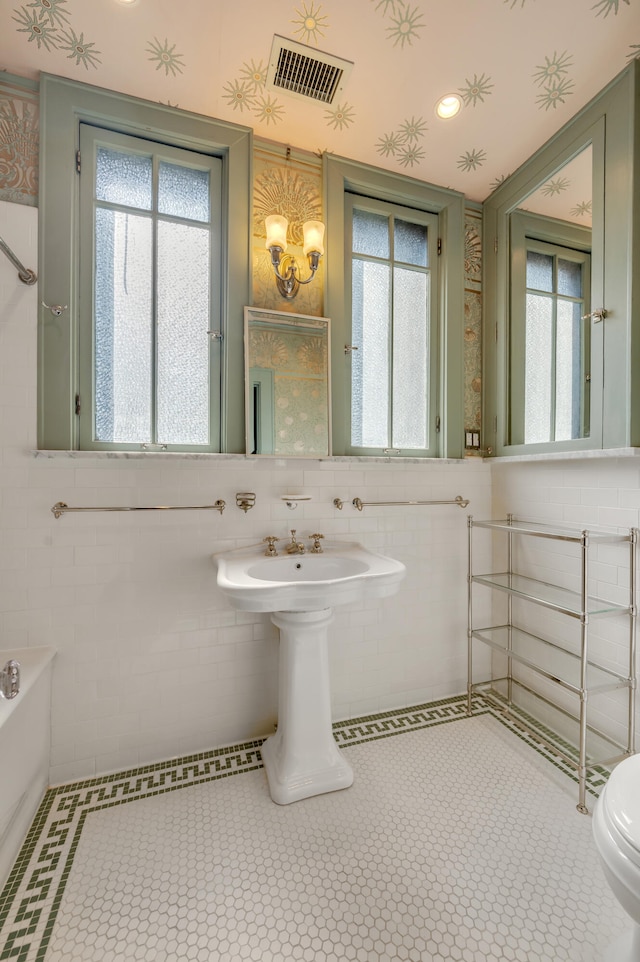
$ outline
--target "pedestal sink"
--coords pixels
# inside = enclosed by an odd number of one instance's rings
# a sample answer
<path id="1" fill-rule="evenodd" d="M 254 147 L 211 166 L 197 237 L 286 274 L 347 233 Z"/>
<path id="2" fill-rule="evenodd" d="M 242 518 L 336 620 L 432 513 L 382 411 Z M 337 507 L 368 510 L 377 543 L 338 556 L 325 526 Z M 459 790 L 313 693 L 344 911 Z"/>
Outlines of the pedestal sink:
<path id="1" fill-rule="evenodd" d="M 353 781 L 352 769 L 336 745 L 332 731 L 327 640 L 334 606 L 364 599 L 394 594 L 405 573 L 404 564 L 353 543 L 328 542 L 320 554 L 301 554 L 266 557 L 255 548 L 236 550 L 212 556 L 217 567 L 217 584 L 235 608 L 248 611 L 270 612 L 272 621 L 280 630 L 278 731 L 263 743 L 262 754 L 272 799 L 281 805 L 308 797 L 349 787 Z"/>

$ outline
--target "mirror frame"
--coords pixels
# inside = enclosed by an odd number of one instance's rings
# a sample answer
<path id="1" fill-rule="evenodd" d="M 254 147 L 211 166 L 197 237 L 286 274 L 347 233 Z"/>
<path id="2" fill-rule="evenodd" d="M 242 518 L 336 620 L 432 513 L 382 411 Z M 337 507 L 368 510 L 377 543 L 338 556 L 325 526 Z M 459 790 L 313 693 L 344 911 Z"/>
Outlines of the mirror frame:
<path id="1" fill-rule="evenodd" d="M 245 452 L 247 457 L 257 457 L 321 459 L 332 456 L 331 423 L 331 326 L 329 318 L 321 316 L 300 314 L 287 311 L 282 311 L 246 306 L 244 310 L 244 374 L 245 396 Z M 326 332 L 326 387 L 327 409 L 326 413 L 327 447 L 326 452 L 298 453 L 249 453 L 249 439 L 252 435 L 254 427 L 252 420 L 253 404 L 251 403 L 250 390 L 249 325 L 252 320 L 263 322 L 271 320 L 275 323 L 289 324 L 293 329 L 296 325 L 304 326 L 313 325 L 320 327 L 324 325 Z"/>
<path id="2" fill-rule="evenodd" d="M 640 223 L 640 196 L 634 174 L 634 161 L 640 160 L 640 140 L 637 117 L 640 89 L 640 62 L 635 60 L 495 191 L 484 203 L 484 374 L 484 444 L 494 456 L 522 456 L 640 445 L 640 282 L 633 287 L 633 275 L 640 276 L 640 244 L 633 245 L 633 226 Z M 592 311 L 604 306 L 609 314 L 603 323 L 592 324 L 593 373 L 597 366 L 604 377 L 599 393 L 592 379 L 591 437 L 576 440 L 526 445 L 508 443 L 510 251 L 510 215 L 526 197 L 591 142 L 593 149 Z"/>

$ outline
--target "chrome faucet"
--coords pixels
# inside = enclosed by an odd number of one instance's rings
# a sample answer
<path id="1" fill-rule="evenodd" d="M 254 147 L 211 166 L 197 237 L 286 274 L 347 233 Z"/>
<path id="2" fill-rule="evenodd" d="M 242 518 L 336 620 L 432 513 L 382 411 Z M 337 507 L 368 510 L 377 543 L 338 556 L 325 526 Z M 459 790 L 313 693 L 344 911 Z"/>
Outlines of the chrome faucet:
<path id="1" fill-rule="evenodd" d="M 296 541 L 296 530 L 291 528 L 291 541 L 286 545 L 285 549 L 287 553 L 292 554 L 304 554 L 305 550 L 305 546 L 302 542 Z"/>

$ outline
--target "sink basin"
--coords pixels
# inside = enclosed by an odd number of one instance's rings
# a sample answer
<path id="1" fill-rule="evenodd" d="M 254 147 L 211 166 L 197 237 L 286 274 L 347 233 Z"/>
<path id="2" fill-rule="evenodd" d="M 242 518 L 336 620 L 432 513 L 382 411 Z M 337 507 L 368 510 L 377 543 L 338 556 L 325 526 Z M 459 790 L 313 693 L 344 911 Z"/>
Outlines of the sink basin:
<path id="1" fill-rule="evenodd" d="M 268 613 L 279 630 L 280 643 L 279 664 L 278 724 L 276 733 L 265 740 L 260 748 L 272 799 L 283 806 L 318 794 L 349 788 L 354 777 L 350 764 L 337 747 L 332 729 L 327 629 L 333 618 L 331 609 L 336 605 L 395 593 L 405 573 L 405 566 L 400 562 L 371 551 L 356 543 L 326 542 L 321 554 L 284 554 L 268 558 L 254 547 L 213 555 L 217 570 L 217 583 L 235 609 Z"/>
<path id="2" fill-rule="evenodd" d="M 311 611 L 324 609 L 370 597 L 381 597 L 394 594 L 405 573 L 405 566 L 400 562 L 365 548 L 358 543 L 330 542 L 323 547 L 323 554 L 281 555 L 274 557 L 256 556 L 256 548 L 235 550 L 213 556 L 217 567 L 217 583 L 234 607 L 241 610 L 261 612 L 288 611 Z"/>

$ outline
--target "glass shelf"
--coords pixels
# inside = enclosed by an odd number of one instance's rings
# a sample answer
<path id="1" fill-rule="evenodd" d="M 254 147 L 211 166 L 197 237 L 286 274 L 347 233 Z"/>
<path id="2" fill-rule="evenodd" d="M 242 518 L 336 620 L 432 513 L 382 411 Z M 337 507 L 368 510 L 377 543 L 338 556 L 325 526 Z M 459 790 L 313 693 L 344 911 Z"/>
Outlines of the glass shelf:
<path id="1" fill-rule="evenodd" d="M 503 591 L 573 617 L 580 617 L 584 614 L 594 615 L 613 614 L 629 614 L 631 610 L 630 606 L 623 606 L 601 599 L 591 597 L 587 599 L 586 610 L 582 610 L 581 595 L 576 592 L 527 577 L 507 572 L 472 575 L 473 582 Z"/>
<path id="2" fill-rule="evenodd" d="M 492 529 L 550 539 L 580 543 L 584 535 L 588 535 L 589 542 L 594 543 L 609 544 L 630 542 L 632 537 L 630 532 L 622 534 L 597 528 L 580 528 L 569 525 L 550 525 L 536 522 L 515 520 L 494 520 L 480 521 L 473 519 L 473 527 Z"/>
<path id="3" fill-rule="evenodd" d="M 581 690 L 581 656 L 571 652 L 555 642 L 551 642 L 518 628 L 511 628 L 511 649 L 508 648 L 509 640 L 509 626 L 500 626 L 477 629 L 473 631 L 473 637 L 506 656 L 510 654 L 513 660 L 528 667 L 538 674 L 559 684 L 571 692 L 579 694 Z M 612 690 L 630 687 L 630 680 L 589 660 L 586 671 L 586 686 L 591 692 Z"/>

